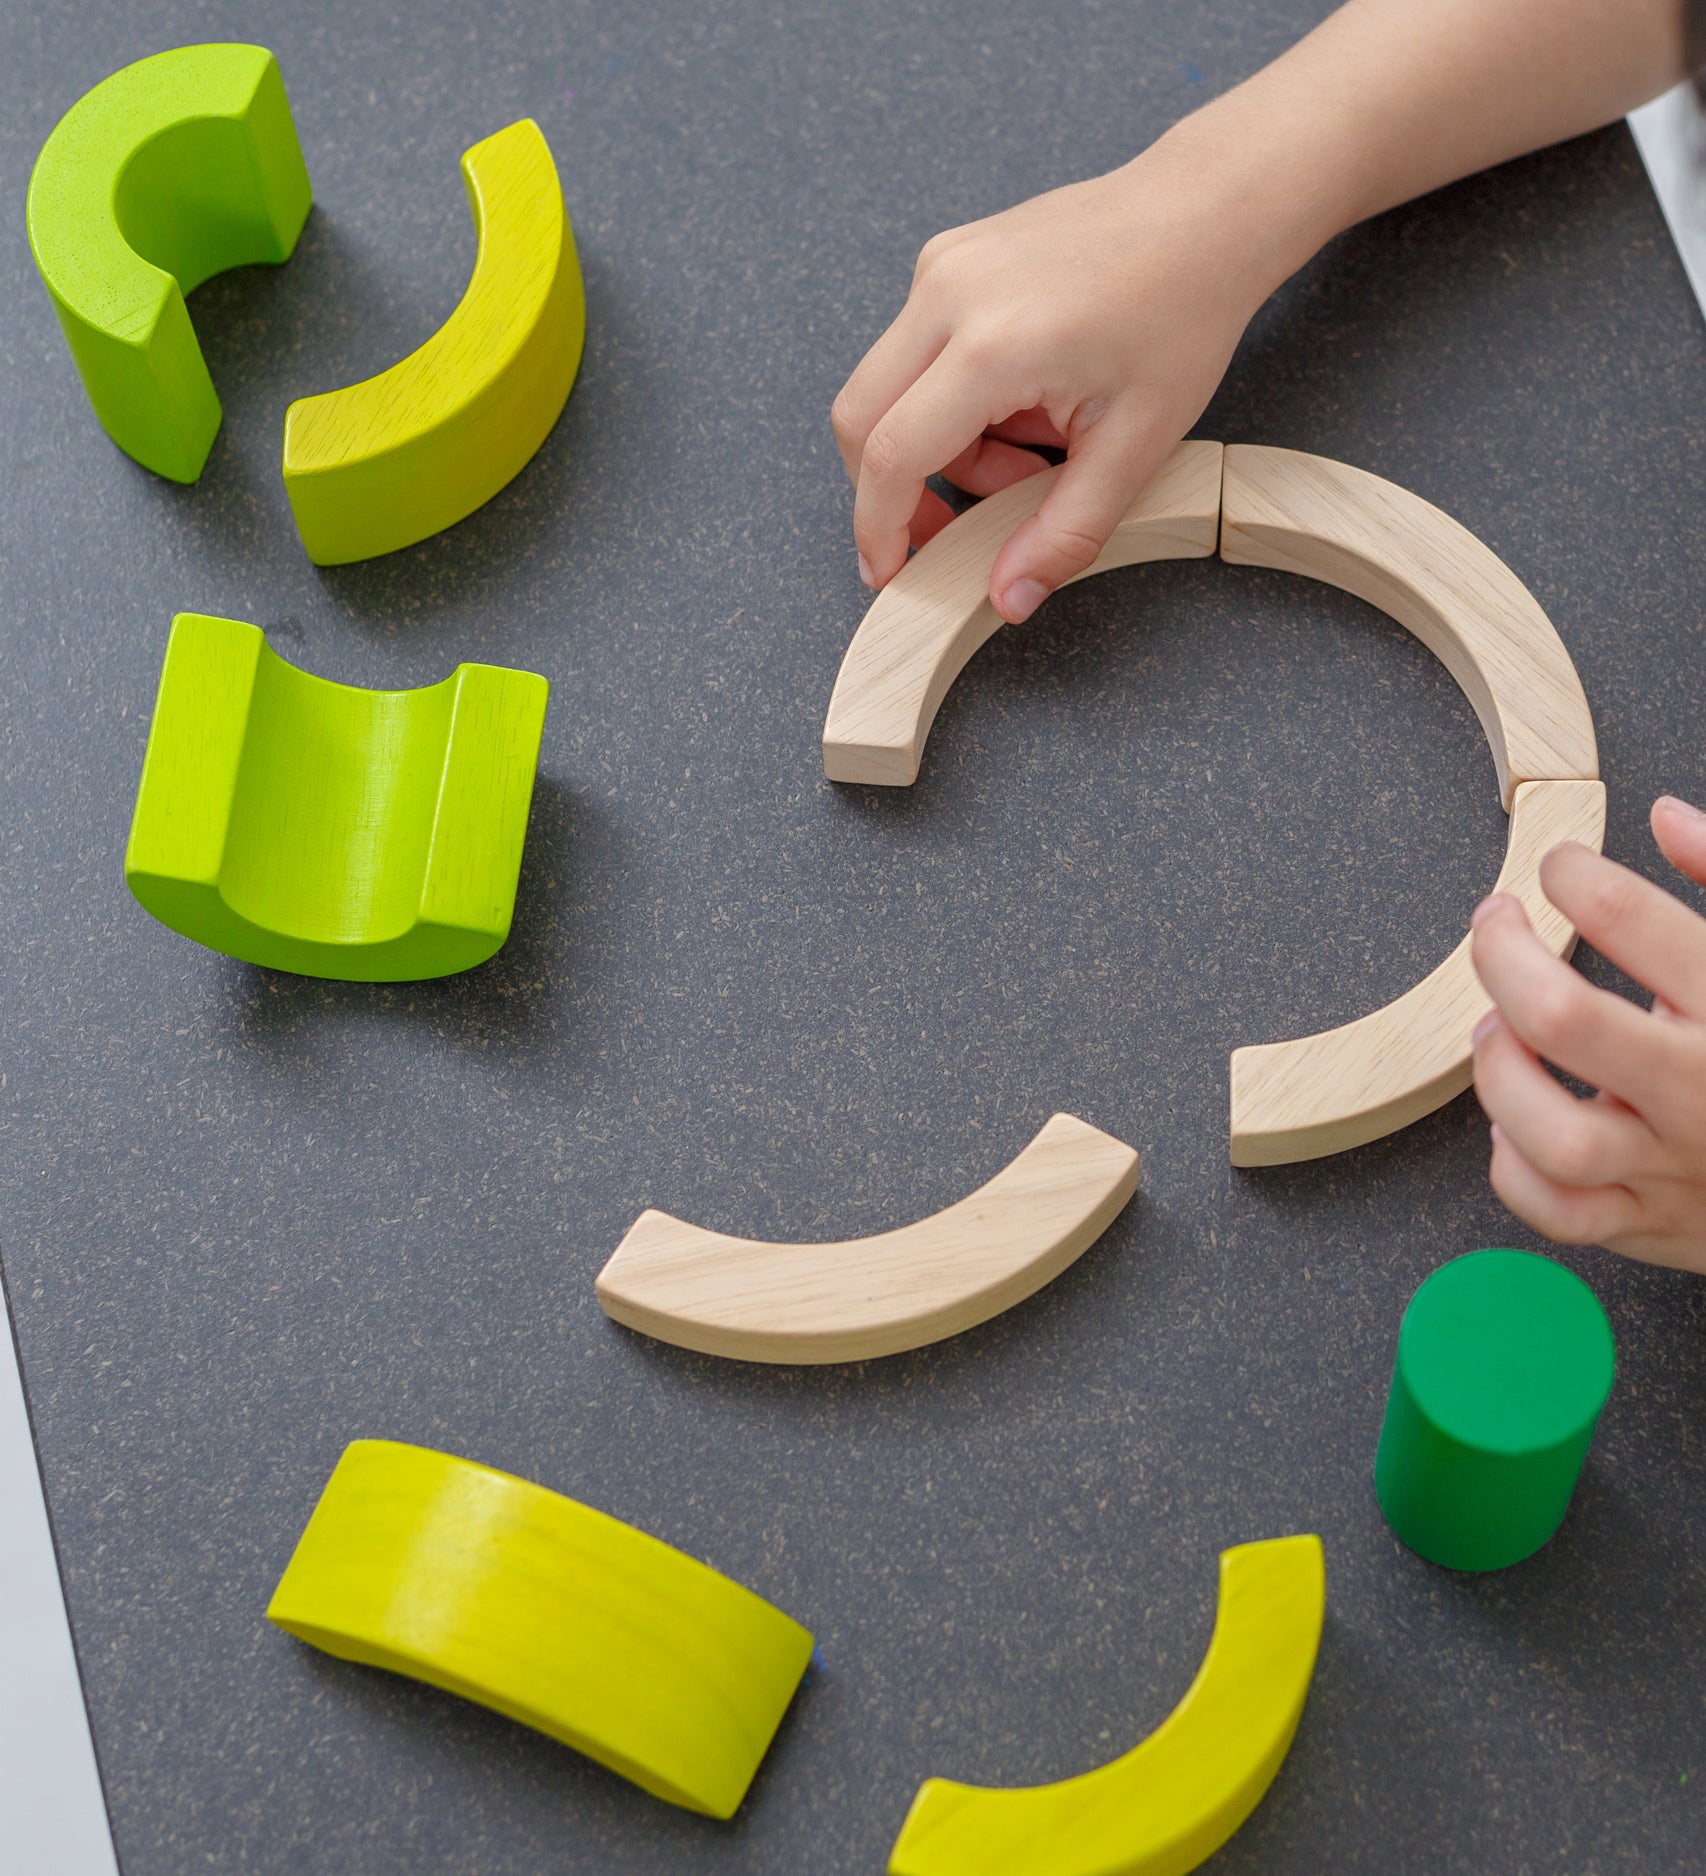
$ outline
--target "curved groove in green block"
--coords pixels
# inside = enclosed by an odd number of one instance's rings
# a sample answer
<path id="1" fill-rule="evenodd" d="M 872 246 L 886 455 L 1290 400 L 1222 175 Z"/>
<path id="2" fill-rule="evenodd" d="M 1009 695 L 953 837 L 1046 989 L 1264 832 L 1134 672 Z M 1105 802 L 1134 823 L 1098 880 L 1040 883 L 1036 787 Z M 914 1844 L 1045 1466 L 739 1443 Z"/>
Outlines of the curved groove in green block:
<path id="1" fill-rule="evenodd" d="M 126 855 L 126 878 L 139 903 L 171 929 L 232 957 L 305 975 L 360 981 L 413 981 L 464 971 L 496 953 L 509 932 L 548 693 L 546 679 L 532 673 L 465 663 L 439 685 L 409 692 L 370 691 L 318 679 L 278 658 L 252 624 L 182 613 L 173 622 Z"/>
<path id="2" fill-rule="evenodd" d="M 180 483 L 198 479 L 219 427 L 222 413 L 185 305 L 185 295 L 212 275 L 243 264 L 285 261 L 293 250 L 311 204 L 311 189 L 276 59 L 264 47 L 209 43 L 165 52 L 126 67 L 91 90 L 68 111 L 47 139 L 31 177 L 27 214 L 30 244 L 93 409 L 115 444 L 149 468 Z"/>
<path id="3" fill-rule="evenodd" d="M 669 1802 L 723 1819 L 738 1809 L 812 1655 L 812 1636 L 792 1619 L 737 1583 L 643 1532 L 540 1486 L 443 1453 L 385 1440 L 351 1443 L 331 1476 L 267 1609 L 268 1619 L 300 1639 L 342 1658 L 403 1673 L 479 1702 L 570 1745 Z"/>

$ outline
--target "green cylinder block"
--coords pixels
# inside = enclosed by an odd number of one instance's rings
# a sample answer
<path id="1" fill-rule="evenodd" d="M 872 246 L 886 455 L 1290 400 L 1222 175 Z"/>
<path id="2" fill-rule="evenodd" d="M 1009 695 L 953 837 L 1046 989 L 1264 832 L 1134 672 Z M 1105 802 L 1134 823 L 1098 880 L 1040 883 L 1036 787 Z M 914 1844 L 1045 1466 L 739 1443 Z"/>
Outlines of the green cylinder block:
<path id="1" fill-rule="evenodd" d="M 1413 1296 L 1400 1327 L 1397 1358 L 1375 1468 L 1376 1493 L 1387 1520 L 1405 1544 L 1432 1562 L 1464 1572 L 1506 1567 L 1532 1554 L 1552 1536 L 1564 1517 L 1614 1375 L 1615 1344 L 1606 1314 L 1587 1286 L 1557 1263 L 1532 1253 L 1494 1248 L 1458 1258 L 1431 1275 Z"/>

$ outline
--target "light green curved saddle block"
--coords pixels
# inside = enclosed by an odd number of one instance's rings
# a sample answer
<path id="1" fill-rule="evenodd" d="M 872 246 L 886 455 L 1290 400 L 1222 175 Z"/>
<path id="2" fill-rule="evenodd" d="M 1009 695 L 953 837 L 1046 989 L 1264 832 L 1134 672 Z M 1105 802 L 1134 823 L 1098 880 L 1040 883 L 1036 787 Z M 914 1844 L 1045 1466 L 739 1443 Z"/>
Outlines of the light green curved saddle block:
<path id="1" fill-rule="evenodd" d="M 143 465 L 176 482 L 198 479 L 221 422 L 220 406 L 186 308 L 185 295 L 210 276 L 241 264 L 284 261 L 290 256 L 311 205 L 311 189 L 276 59 L 264 47 L 208 43 L 168 51 L 130 65 L 93 88 L 61 119 L 44 146 L 30 181 L 27 216 L 31 247 L 95 413 L 115 443 Z"/>
<path id="2" fill-rule="evenodd" d="M 169 928 L 232 957 L 309 976 L 371 982 L 427 979 L 468 969 L 496 953 L 509 933 L 548 692 L 547 680 L 529 672 L 465 663 L 439 685 L 412 691 L 371 691 L 321 680 L 279 659 L 252 624 L 182 613 L 173 622 L 125 861 L 127 882 L 139 903 Z"/>

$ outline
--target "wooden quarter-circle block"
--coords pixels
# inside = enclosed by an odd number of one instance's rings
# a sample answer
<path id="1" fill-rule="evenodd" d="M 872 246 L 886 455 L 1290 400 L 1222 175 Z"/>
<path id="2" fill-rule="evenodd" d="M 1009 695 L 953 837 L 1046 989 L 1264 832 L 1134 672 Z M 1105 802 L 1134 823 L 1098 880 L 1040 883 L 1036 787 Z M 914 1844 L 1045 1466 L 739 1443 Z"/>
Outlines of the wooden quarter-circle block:
<path id="1" fill-rule="evenodd" d="M 951 1336 L 1005 1310 L 1050 1282 L 1104 1232 L 1138 1188 L 1139 1155 L 1126 1144 L 1066 1114 L 1055 1114 L 1022 1152 L 980 1189 L 935 1215 L 898 1230 L 853 1241 L 811 1244 L 763 1242 L 725 1236 L 648 1209 L 632 1226 L 596 1280 L 599 1302 L 612 1319 L 681 1347 L 741 1360 L 796 1364 L 854 1361 L 892 1354 Z"/>
<path id="2" fill-rule="evenodd" d="M 184 296 L 208 277 L 241 264 L 282 262 L 290 256 L 311 205 L 311 190 L 277 62 L 267 49 L 244 44 L 204 44 L 168 51 L 130 65 L 97 85 L 71 108 L 47 139 L 31 177 L 27 215 L 32 250 L 93 410 L 113 441 L 144 466 L 180 483 L 197 481 L 221 423 L 221 408 L 190 320 Z"/>
<path id="3" fill-rule="evenodd" d="M 266 1610 L 269 1620 L 307 1643 L 343 1659 L 389 1669 L 478 1702 L 567 1744 L 670 1803 L 725 1820 L 738 1808 L 810 1660 L 813 1637 L 799 1624 L 737 1583 L 643 1532 L 538 1485 L 443 1453 L 389 1441 L 361 1440 L 346 1447 Z"/>
<path id="4" fill-rule="evenodd" d="M 1287 1163 L 1342 1152 L 1405 1127 L 1459 1094 L 1472 1082 L 1472 1032 L 1492 1005 L 1475 972 L 1467 936 L 1441 965 L 1394 1002 L 1339 1028 L 1288 1041 L 1238 1048 L 1231 1057 L 1231 1163 L 1247 1167 Z M 1568 920 L 1543 896 L 1538 877 L 1539 863 L 1551 846 L 1573 840 L 1598 850 L 1603 844 L 1607 791 L 1598 780 L 1531 781 L 1518 787 L 1512 807 L 1506 860 L 1494 889 L 1519 897 L 1538 936 L 1559 957 L 1569 957 L 1577 935 Z"/>
<path id="5" fill-rule="evenodd" d="M 1180 1876 L 1202 1864 L 1238 1829 L 1265 1794 L 1290 1749 L 1311 1683 L 1324 1619 L 1326 1570 L 1319 1537 L 1297 1536 L 1235 1547 L 1221 1554 L 1217 1622 L 1199 1672 L 1177 1708 L 1156 1731 L 1121 1758 L 1081 1776 L 1038 1788 L 997 1789 L 932 1778 L 920 1788 L 890 1858 L 888 1876 Z"/>
<path id="6" fill-rule="evenodd" d="M 173 621 L 125 861 L 127 881 L 138 902 L 169 928 L 234 958 L 310 976 L 372 982 L 427 979 L 471 968 L 498 951 L 509 932 L 548 693 L 547 680 L 533 673 L 465 663 L 438 686 L 400 692 L 364 690 L 316 678 L 276 657 L 256 626 L 185 613 Z"/>
<path id="7" fill-rule="evenodd" d="M 969 659 L 1004 623 L 987 600 L 988 580 L 998 551 L 1015 528 L 1039 508 L 1060 471 L 1048 468 L 989 497 L 960 516 L 915 554 L 872 603 L 843 657 L 823 733 L 824 773 L 833 781 L 907 787 L 915 781 L 931 724 L 946 693 Z M 1098 558 L 1079 578 L 1121 566 L 1155 560 L 1212 556 L 1219 531 L 1222 445 L 1192 440 L 1178 445 L 1156 478 L 1132 505 Z"/>
<path id="8" fill-rule="evenodd" d="M 465 296 L 442 327 L 420 348 L 373 379 L 291 404 L 286 421 L 282 473 L 301 537 L 312 561 L 330 566 L 392 552 L 452 525 L 492 499 L 534 456 L 563 409 L 580 362 L 586 328 L 582 275 L 554 161 L 538 125 L 526 118 L 471 147 L 461 167 L 480 245 Z"/>
<path id="9" fill-rule="evenodd" d="M 1598 778 L 1597 746 L 1591 715 L 1574 663 L 1543 609 L 1508 567 L 1470 531 L 1416 494 L 1360 469 L 1309 454 L 1271 447 L 1227 445 L 1223 472 L 1220 550 L 1223 560 L 1302 573 L 1350 592 L 1388 613 L 1423 641 L 1452 672 L 1474 707 L 1490 743 L 1506 810 L 1524 781 Z"/>

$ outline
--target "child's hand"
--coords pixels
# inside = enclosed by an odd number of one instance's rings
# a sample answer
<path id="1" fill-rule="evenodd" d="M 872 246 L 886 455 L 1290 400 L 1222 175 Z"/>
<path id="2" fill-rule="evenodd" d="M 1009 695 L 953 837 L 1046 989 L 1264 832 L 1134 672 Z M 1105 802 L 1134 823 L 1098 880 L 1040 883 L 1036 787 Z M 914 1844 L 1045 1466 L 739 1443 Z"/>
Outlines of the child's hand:
<path id="1" fill-rule="evenodd" d="M 922 250 L 906 305 L 836 398 L 831 419 L 856 495 L 853 526 L 863 579 L 880 588 L 951 514 L 924 483 L 936 471 L 973 495 L 987 495 L 1046 466 L 1028 445 L 1065 447 L 1068 465 L 1037 514 L 1020 525 L 993 563 L 990 592 L 997 610 L 1009 623 L 1025 619 L 1047 594 L 1092 563 L 1128 506 L 1206 406 L 1249 319 L 1290 265 L 1271 258 L 1277 237 L 1247 228 L 1252 205 L 1230 184 L 1219 209 L 1187 125 L 1117 172 L 1051 192 L 980 222 L 939 234 Z"/>
<path id="2" fill-rule="evenodd" d="M 1541 882 L 1547 896 L 1598 951 L 1656 994 L 1651 1012 L 1593 986 L 1540 945 L 1517 899 L 1494 894 L 1474 914 L 1473 957 L 1480 978 L 1498 1008 L 1476 1030 L 1475 1086 L 1493 1126 L 1492 1185 L 1511 1210 L 1537 1230 L 1564 1243 L 1596 1243 L 1643 1260 L 1706 1272 L 1706 920 L 1638 875 L 1574 843 L 1555 848 L 1541 864 Z M 1651 825 L 1671 864 L 1706 885 L 1706 814 L 1666 797 L 1654 806 Z M 1547 1072 L 1542 1059 L 1600 1090 L 1592 1099 L 1577 1099 Z"/>

